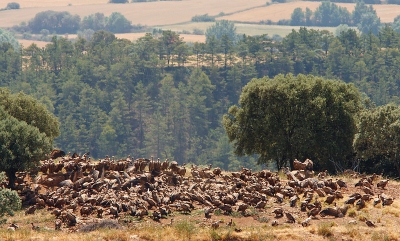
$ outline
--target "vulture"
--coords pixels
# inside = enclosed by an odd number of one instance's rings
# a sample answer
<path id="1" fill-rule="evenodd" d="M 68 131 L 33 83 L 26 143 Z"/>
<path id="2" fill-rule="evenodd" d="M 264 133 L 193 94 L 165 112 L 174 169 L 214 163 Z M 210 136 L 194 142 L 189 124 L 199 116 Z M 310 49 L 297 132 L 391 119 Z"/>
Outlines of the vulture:
<path id="1" fill-rule="evenodd" d="M 377 183 L 377 187 L 383 189 L 385 189 L 386 185 L 387 185 L 389 180 L 387 179 L 383 179 L 385 180 L 381 180 Z"/>

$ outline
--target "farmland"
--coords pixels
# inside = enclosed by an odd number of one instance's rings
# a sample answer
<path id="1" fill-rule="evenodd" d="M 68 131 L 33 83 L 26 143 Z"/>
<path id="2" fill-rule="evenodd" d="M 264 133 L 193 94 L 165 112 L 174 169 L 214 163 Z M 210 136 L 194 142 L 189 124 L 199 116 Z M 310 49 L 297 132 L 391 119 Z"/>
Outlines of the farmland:
<path id="1" fill-rule="evenodd" d="M 294 1 L 296 2 L 291 2 L 279 4 L 274 4 L 267 6 L 262 7 L 244 11 L 227 16 L 223 16 L 216 19 L 220 20 L 225 19 L 225 20 L 245 22 L 251 22 L 251 23 L 269 20 L 276 22 L 282 19 L 290 19 L 292 12 L 297 8 L 302 8 L 304 12 L 307 7 L 311 10 L 315 11 L 321 3 L 320 2 L 300 1 Z M 373 5 L 373 7 L 376 11 L 378 16 L 381 20 L 381 22 L 386 23 L 393 22 L 394 18 L 400 14 L 400 5 L 393 5 L 383 4 L 381 5 Z M 345 7 L 350 13 L 354 10 L 355 4 L 349 3 L 334 3 L 341 7 Z"/>
<path id="2" fill-rule="evenodd" d="M 310 9 L 314 11 L 320 4 L 320 2 L 298 1 L 271 4 L 267 6 L 265 0 L 258 0 L 247 2 L 239 0 L 229 1 L 194 0 L 178 1 L 169 1 L 147 2 L 123 4 L 110 4 L 103 0 L 93 0 L 79 1 L 75 0 L 41 1 L 32 1 L 24 0 L 19 2 L 22 9 L 3 11 L 0 16 L 0 27 L 7 28 L 20 24 L 22 22 L 27 22 L 40 12 L 49 10 L 60 11 L 67 11 L 72 14 L 76 14 L 82 17 L 99 12 L 103 13 L 107 16 L 114 12 L 121 12 L 132 24 L 146 26 L 150 29 L 157 28 L 176 31 L 180 33 L 184 32 L 188 33 L 192 33 L 195 28 L 204 31 L 214 23 L 191 22 L 192 16 L 207 14 L 211 16 L 221 15 L 215 19 L 220 20 L 228 20 L 236 22 L 237 32 L 241 34 L 253 35 L 268 34 L 269 36 L 278 35 L 284 37 L 294 29 L 299 27 L 272 25 L 266 25 L 258 24 L 262 21 L 269 21 L 276 22 L 282 19 L 290 19 L 291 14 L 295 8 Z M 374 5 L 378 15 L 383 23 L 392 22 L 400 11 L 400 5 Z M 185 42 L 205 42 L 205 37 L 201 35 L 185 34 L 181 34 Z M 135 40 L 146 33 L 129 33 L 127 34 L 118 34 L 117 37 L 131 40 Z M 347 3 L 337 3 L 337 5 L 347 8 L 349 12 L 353 11 L 355 4 Z M 37 42 L 40 46 L 44 46 L 44 43 L 28 40 L 20 41 L 26 46 L 33 42 Z M 321 27 L 317 29 L 325 29 L 334 32 L 334 27 Z M 70 35 L 71 40 L 76 35 Z"/>

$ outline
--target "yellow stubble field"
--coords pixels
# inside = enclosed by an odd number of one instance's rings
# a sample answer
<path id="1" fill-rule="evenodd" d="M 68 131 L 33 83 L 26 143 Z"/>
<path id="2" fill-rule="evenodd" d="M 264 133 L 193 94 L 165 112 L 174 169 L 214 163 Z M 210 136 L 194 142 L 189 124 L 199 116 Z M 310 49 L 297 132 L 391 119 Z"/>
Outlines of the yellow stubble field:
<path id="1" fill-rule="evenodd" d="M 0 15 L 0 27 L 10 27 L 19 24 L 23 21 L 27 22 L 40 12 L 49 10 L 58 11 L 67 11 L 72 14 L 76 14 L 82 17 L 99 12 L 104 13 L 107 17 L 113 12 L 119 12 L 134 24 L 138 24 L 150 26 L 172 24 L 180 23 L 190 21 L 193 16 L 205 14 L 216 15 L 222 12 L 227 13 L 233 13 L 265 5 L 267 0 L 254 0 L 250 1 L 236 0 L 222 0 L 222 1 L 208 0 L 165 1 L 121 4 L 108 4 L 101 0 L 102 3 L 93 4 L 97 0 L 89 0 L 87 5 L 71 3 L 75 1 L 60 0 L 55 3 L 64 5 L 51 5 L 49 0 L 47 0 L 48 6 L 43 4 L 38 7 L 24 7 L 24 2 L 20 1 L 21 9 L 15 10 L 2 11 Z M 30 1 L 25 0 L 26 3 Z M 67 5 L 71 2 L 70 6 Z"/>
<path id="2" fill-rule="evenodd" d="M 259 22 L 263 20 L 270 20 L 276 22 L 282 19 L 290 19 L 293 12 L 295 8 L 302 8 L 304 12 L 308 6 L 309 10 L 315 11 L 321 4 L 321 2 L 301 1 L 294 1 L 296 2 L 280 3 L 274 4 L 241 12 L 230 15 L 217 18 L 219 20 L 225 19 L 225 20 L 245 22 Z M 382 5 L 373 5 L 373 7 L 376 11 L 378 15 L 383 23 L 393 22 L 394 18 L 400 14 L 400 5 L 380 4 Z M 350 13 L 354 10 L 355 4 L 353 3 L 334 3 L 341 7 L 345 7 Z"/>

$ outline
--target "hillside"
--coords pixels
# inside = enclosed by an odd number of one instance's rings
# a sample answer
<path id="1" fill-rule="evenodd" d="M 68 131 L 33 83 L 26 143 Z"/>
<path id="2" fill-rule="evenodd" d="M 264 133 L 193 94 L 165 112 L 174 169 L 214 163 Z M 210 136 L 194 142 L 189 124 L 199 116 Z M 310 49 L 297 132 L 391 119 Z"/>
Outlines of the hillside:
<path id="1" fill-rule="evenodd" d="M 387 181 L 382 176 L 374 175 L 368 176 L 353 172 L 340 176 L 331 176 L 326 173 L 320 173 L 314 177 L 310 170 L 295 170 L 284 174 L 266 170 L 255 172 L 245 168 L 237 172 L 223 172 L 218 168 L 213 168 L 192 166 L 191 169 L 171 163 L 159 162 L 145 159 L 112 161 L 105 159 L 93 162 L 83 157 L 59 159 L 56 163 L 46 159 L 41 166 L 42 171 L 32 184 L 32 178 L 25 176 L 25 184 L 19 192 L 25 204 L 25 214 L 21 211 L 14 217 L 9 217 L 9 223 L 16 223 L 19 228 L 14 231 L 7 229 L 9 224 L 0 226 L 0 238 L 11 240 L 20 239 L 49 240 L 56 235 L 58 240 L 96 240 L 100 239 L 137 240 L 316 240 L 328 239 L 333 240 L 396 240 L 400 238 L 396 228 L 400 223 L 400 207 L 398 189 L 400 185 L 397 181 L 389 180 L 385 186 L 379 185 Z M 67 172 L 74 165 L 80 165 L 83 177 L 79 179 L 65 179 L 65 174 L 61 174 L 61 169 L 56 170 L 60 164 Z M 101 172 L 99 176 L 89 170 L 89 166 Z M 367 221 L 371 221 L 375 227 L 367 226 Z M 28 191 L 34 191 L 34 195 Z"/>

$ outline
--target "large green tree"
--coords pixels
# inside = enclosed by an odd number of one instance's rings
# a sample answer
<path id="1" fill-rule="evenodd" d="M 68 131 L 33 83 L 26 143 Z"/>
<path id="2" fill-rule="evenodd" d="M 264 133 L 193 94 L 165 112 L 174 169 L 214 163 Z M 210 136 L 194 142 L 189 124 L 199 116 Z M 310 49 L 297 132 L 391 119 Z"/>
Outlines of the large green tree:
<path id="1" fill-rule="evenodd" d="M 396 176 L 400 176 L 400 148 L 400 109 L 398 106 L 391 104 L 382 106 L 372 109 L 368 109 L 360 113 L 358 125 L 358 132 L 354 140 L 354 147 L 358 158 L 360 158 L 364 161 L 360 164 L 370 171 L 379 170 L 384 171 L 386 175 Z"/>
<path id="2" fill-rule="evenodd" d="M 40 160 L 44 158 L 45 154 L 50 152 L 52 148 L 52 143 L 54 138 L 59 135 L 59 124 L 56 118 L 48 111 L 44 105 L 31 97 L 21 93 L 17 94 L 12 94 L 6 89 L 1 88 L 0 93 L 0 171 L 4 171 L 8 178 L 10 188 L 14 188 L 14 183 L 16 179 L 15 175 L 17 171 L 25 171 L 38 165 Z"/>
<path id="3" fill-rule="evenodd" d="M 289 75 L 279 75 L 272 79 L 267 78 L 253 79 L 243 89 L 239 102 L 239 106 L 233 105 L 223 117 L 223 124 L 230 140 L 234 145 L 235 152 L 238 156 L 259 154 L 259 163 L 265 163 L 274 159 L 278 168 L 285 166 L 289 162 L 291 166 L 295 158 L 299 159 L 310 158 L 315 161 L 317 169 L 333 168 L 331 162 L 344 159 L 352 153 L 352 143 L 356 130 L 355 115 L 361 107 L 361 99 L 359 91 L 352 85 L 340 81 L 328 80 L 320 77 L 287 74 Z"/>

